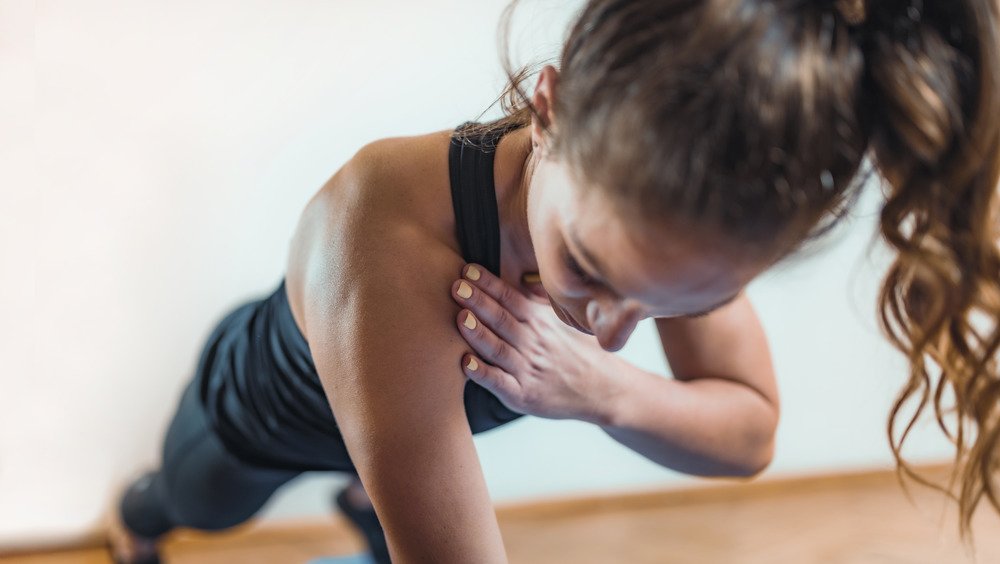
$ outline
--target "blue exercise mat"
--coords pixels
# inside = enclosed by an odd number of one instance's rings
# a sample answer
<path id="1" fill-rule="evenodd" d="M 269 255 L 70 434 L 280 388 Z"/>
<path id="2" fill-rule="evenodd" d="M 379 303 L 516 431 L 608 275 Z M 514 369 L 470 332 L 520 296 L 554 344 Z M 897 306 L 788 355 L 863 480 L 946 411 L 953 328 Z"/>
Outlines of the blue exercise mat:
<path id="1" fill-rule="evenodd" d="M 376 564 L 369 553 L 362 553 L 352 555 L 336 557 L 323 557 L 309 561 L 307 564 Z"/>

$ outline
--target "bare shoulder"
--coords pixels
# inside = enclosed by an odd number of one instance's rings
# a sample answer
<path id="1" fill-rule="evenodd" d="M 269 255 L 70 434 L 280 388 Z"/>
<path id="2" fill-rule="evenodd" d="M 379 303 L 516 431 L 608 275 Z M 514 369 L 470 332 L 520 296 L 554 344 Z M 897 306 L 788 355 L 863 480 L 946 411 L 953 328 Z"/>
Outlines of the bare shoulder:
<path id="1" fill-rule="evenodd" d="M 365 144 L 321 187 L 305 206 L 289 246 L 286 274 L 286 288 L 294 319 L 308 339 L 310 333 L 304 310 L 304 296 L 307 287 L 320 292 L 333 292 L 339 284 L 358 282 L 355 277 L 375 260 L 418 260 L 437 251 L 443 256 L 455 255 L 454 260 L 460 262 L 460 251 L 454 238 L 454 217 L 451 201 L 448 166 L 448 148 L 451 130 L 442 130 L 422 135 L 384 138 Z"/>
<path id="2" fill-rule="evenodd" d="M 427 228 L 434 229 L 440 227 L 440 216 L 451 216 L 448 155 L 451 130 L 442 130 L 422 135 L 384 138 L 367 144 L 358 151 L 349 164 L 351 171 L 349 194 L 340 194 L 352 198 L 355 204 L 366 205 L 385 217 L 404 221 L 425 223 Z M 342 192 L 346 187 L 335 185 L 323 189 Z M 443 204 L 449 204 L 443 211 Z"/>

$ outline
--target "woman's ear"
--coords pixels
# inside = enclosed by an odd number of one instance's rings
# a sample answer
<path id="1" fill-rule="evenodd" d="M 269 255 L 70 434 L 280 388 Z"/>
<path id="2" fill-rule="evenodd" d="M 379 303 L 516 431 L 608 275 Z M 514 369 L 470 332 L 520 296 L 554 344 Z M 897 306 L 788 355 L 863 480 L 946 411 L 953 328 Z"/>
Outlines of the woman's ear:
<path id="1" fill-rule="evenodd" d="M 540 116 L 532 115 L 531 126 L 531 138 L 533 150 L 539 150 L 547 153 L 549 136 L 555 131 L 555 126 L 553 110 L 553 103 L 557 88 L 559 75 L 558 71 L 551 65 L 546 65 L 541 69 L 532 99 L 532 103 Z"/>

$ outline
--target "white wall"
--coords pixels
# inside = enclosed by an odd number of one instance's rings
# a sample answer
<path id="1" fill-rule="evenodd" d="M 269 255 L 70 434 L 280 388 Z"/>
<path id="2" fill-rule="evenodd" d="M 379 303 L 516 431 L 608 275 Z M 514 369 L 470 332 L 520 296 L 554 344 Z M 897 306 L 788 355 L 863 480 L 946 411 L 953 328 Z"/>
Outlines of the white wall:
<path id="1" fill-rule="evenodd" d="M 272 289 L 282 275 L 286 250 L 298 214 L 311 194 L 361 145 L 373 139 L 447 128 L 478 116 L 502 88 L 495 29 L 504 0 L 335 2 L 218 0 L 212 2 L 40 1 L 0 0 L 0 287 L 0 546 L 68 539 L 94 529 L 120 482 L 157 463 L 161 436 L 206 335 L 227 309 Z M 766 274 L 749 288 L 771 340 L 785 408 L 772 475 L 891 465 L 883 428 L 888 407 L 906 368 L 878 332 L 874 316 L 875 290 L 889 258 L 880 244 L 867 255 L 879 202 L 871 189 L 856 218 L 814 259 Z M 528 418 L 475 438 L 495 501 L 688 484 L 694 480 L 657 467 L 585 423 Z M 566 22 L 580 2 L 526 2 L 516 36 L 518 60 L 555 56 Z M 273 498 L 262 515 L 269 519 L 326 513 L 327 491 L 344 481 L 340 475 L 316 473 L 302 477 Z M 646 321 L 620 354 L 647 369 L 668 373 L 651 321 Z M 914 437 L 911 452 L 916 460 L 940 459 L 949 453 L 943 439 L 933 432 Z"/>

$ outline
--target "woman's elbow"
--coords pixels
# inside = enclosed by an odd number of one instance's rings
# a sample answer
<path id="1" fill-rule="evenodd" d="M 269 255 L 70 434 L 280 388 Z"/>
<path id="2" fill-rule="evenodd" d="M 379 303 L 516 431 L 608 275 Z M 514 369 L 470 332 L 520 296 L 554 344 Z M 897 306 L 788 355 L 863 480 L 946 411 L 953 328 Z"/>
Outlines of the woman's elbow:
<path id="1" fill-rule="evenodd" d="M 747 439 L 748 447 L 744 462 L 741 466 L 740 477 L 755 478 L 766 470 L 773 460 L 776 447 L 776 434 L 778 422 L 778 413 L 776 408 L 761 416 L 759 423 Z"/>
<path id="2" fill-rule="evenodd" d="M 770 465 L 773 460 L 775 448 L 775 443 L 773 440 L 763 446 L 758 448 L 742 467 L 740 477 L 749 478 L 755 478 L 764 472 Z"/>

